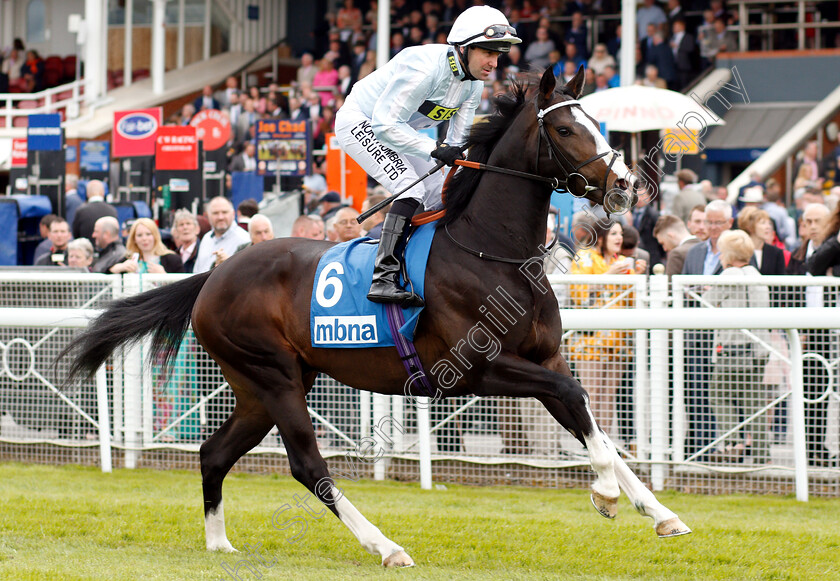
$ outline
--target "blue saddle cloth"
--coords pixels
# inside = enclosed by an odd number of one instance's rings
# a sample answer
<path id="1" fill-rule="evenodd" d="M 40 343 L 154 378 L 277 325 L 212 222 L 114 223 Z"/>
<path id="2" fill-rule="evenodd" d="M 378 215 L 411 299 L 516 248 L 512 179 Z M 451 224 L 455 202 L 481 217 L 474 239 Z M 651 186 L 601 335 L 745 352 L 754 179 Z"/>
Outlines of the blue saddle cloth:
<path id="1" fill-rule="evenodd" d="M 310 325 L 312 346 L 327 348 L 362 348 L 395 346 L 395 341 L 389 328 L 385 305 L 371 302 L 366 297 L 371 284 L 377 247 L 376 241 L 368 238 L 359 238 L 333 247 L 322 256 L 317 267 L 311 301 Z M 405 261 L 414 292 L 423 297 L 424 293 L 425 272 L 430 248 L 435 232 L 436 222 L 417 227 L 410 236 L 405 255 Z M 405 324 L 398 332 L 413 342 L 414 331 L 423 307 L 404 308 Z"/>

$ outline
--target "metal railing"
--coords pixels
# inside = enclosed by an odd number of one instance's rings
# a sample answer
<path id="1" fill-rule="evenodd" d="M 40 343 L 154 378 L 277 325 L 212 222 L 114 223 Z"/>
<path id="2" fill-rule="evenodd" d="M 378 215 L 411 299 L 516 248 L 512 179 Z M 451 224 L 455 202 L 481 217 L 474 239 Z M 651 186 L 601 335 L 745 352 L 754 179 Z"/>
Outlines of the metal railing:
<path id="1" fill-rule="evenodd" d="M 86 79 L 80 79 L 72 82 L 35 93 L 0 93 L 0 119 L 4 119 L 6 128 L 12 128 L 16 118 L 28 118 L 29 114 L 52 113 L 64 110 L 66 120 L 71 120 L 79 117 L 86 84 Z M 37 103 L 34 107 L 21 108 L 20 104 L 25 101 Z M 59 98 L 62 94 L 70 92 L 70 95 Z"/>

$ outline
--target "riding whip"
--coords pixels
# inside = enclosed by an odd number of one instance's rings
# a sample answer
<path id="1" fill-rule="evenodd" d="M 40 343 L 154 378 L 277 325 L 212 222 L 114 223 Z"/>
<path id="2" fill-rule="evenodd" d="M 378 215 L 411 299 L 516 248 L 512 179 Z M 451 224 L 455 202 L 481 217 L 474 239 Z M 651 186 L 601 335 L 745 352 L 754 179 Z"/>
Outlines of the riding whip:
<path id="1" fill-rule="evenodd" d="M 360 224 L 369 217 L 392 202 L 407 191 L 435 173 L 444 167 L 445 163 L 441 160 L 427 173 L 396 194 L 394 194 L 372 207 L 356 218 L 357 222 Z"/>

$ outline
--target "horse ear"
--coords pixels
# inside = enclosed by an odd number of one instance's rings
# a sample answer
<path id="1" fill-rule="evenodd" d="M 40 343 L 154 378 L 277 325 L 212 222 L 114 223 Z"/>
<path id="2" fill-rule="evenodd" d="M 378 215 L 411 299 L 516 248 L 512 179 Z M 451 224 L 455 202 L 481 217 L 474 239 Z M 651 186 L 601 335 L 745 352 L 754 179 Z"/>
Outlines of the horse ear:
<path id="1" fill-rule="evenodd" d="M 556 87 L 556 79 L 553 73 L 552 67 L 548 67 L 545 71 L 541 79 L 539 87 L 540 98 L 544 101 L 550 101 Z"/>
<path id="2" fill-rule="evenodd" d="M 583 64 L 581 64 L 577 73 L 566 85 L 566 91 L 577 99 L 580 97 L 583 89 L 585 77 L 585 68 Z"/>

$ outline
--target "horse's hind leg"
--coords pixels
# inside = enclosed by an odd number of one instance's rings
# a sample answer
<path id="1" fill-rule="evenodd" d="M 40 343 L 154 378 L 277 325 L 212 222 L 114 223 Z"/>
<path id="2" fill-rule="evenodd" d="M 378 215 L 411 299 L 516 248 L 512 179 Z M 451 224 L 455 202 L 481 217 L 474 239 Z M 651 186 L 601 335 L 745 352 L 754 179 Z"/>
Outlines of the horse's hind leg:
<path id="1" fill-rule="evenodd" d="M 318 450 L 314 428 L 307 410 L 303 382 L 290 384 L 288 374 L 290 367 L 281 372 L 276 369 L 261 368 L 258 373 L 261 380 L 271 386 L 270 390 L 256 385 L 251 386 L 274 418 L 288 455 L 292 475 L 331 510 L 350 530 L 368 552 L 381 557 L 383 566 L 390 567 L 414 566 L 414 562 L 399 545 L 390 540 L 375 526 L 367 520 L 335 485 L 326 463 Z"/>
<path id="2" fill-rule="evenodd" d="M 237 402 L 233 413 L 224 423 L 200 448 L 200 454 L 204 503 L 206 546 L 208 550 L 217 550 L 231 552 L 235 550 L 226 537 L 222 496 L 222 486 L 225 476 L 239 458 L 262 440 L 274 423 L 267 411 L 260 403 L 245 393 L 237 393 Z"/>

